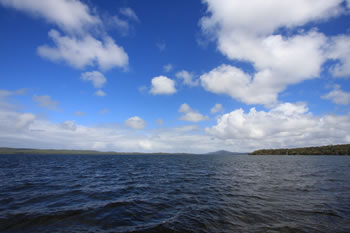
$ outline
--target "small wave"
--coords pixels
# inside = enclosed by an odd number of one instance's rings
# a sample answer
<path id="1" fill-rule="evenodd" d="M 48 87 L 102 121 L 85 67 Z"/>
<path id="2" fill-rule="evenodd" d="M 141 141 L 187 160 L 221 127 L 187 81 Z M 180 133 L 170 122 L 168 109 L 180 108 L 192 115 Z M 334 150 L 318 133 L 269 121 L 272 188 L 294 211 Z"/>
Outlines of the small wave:
<path id="1" fill-rule="evenodd" d="M 50 156 L 35 157 L 27 156 L 20 157 L 12 156 L 0 161 L 4 168 L 1 172 L 2 182 L 0 186 L 0 232 L 159 232 L 350 232 L 349 193 L 345 187 L 349 187 L 349 158 L 344 158 L 325 164 L 301 157 L 288 157 L 288 164 L 274 157 L 250 157 L 174 156 L 109 156 L 83 157 L 66 155 L 66 157 Z M 14 158 L 27 160 L 11 168 L 9 160 Z M 297 163 L 293 160 L 302 161 Z"/>

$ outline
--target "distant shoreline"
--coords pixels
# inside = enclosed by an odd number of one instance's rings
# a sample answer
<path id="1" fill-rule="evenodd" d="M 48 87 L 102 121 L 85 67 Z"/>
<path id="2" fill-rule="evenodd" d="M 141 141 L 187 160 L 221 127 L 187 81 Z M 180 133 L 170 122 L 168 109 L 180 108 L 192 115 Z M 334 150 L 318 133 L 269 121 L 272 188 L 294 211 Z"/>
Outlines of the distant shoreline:
<path id="1" fill-rule="evenodd" d="M 273 149 L 265 149 L 257 150 L 253 152 L 249 153 L 239 152 L 233 152 L 221 150 L 219 151 L 207 153 L 177 153 L 155 152 L 115 152 L 113 151 L 105 152 L 94 150 L 84 150 L 52 149 L 42 149 L 20 148 L 14 148 L 0 147 L 0 155 L 22 154 L 35 155 L 219 155 L 261 155 L 311 155 L 346 155 L 344 156 L 350 155 L 350 144 L 343 144 L 339 145 L 333 145 L 314 147 L 293 148 Z"/>
<path id="2" fill-rule="evenodd" d="M 225 151 L 223 150 L 214 152 L 206 153 L 180 153 L 182 152 L 177 153 L 155 152 L 117 152 L 111 151 L 107 152 L 103 152 L 95 150 L 78 150 L 56 149 L 42 149 L 20 148 L 14 148 L 0 147 L 0 155 L 24 154 L 31 155 L 206 155 L 204 154 L 213 155 L 248 155 L 248 153 L 244 153 Z"/>
<path id="3" fill-rule="evenodd" d="M 271 149 L 265 149 L 257 150 L 251 153 L 248 154 L 251 155 L 331 155 L 343 155 L 347 156 L 350 155 L 350 144 L 343 144 L 339 145 L 330 145 L 326 146 L 310 147 L 299 148 Z"/>
<path id="4" fill-rule="evenodd" d="M 93 150 L 74 150 L 46 149 L 40 149 L 20 148 L 0 148 L 0 155 L 9 154 L 28 154 L 39 155 L 37 154 L 44 155 L 170 155 L 174 154 L 179 155 L 195 155 L 191 153 L 171 153 L 157 152 L 153 153 L 137 152 L 112 152 L 114 151 L 106 152 L 99 151 Z"/>

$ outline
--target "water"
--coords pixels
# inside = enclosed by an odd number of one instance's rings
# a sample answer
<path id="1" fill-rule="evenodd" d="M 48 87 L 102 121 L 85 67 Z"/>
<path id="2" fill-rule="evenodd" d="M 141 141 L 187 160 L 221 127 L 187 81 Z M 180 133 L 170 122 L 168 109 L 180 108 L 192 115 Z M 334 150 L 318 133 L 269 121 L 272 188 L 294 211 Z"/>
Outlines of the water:
<path id="1" fill-rule="evenodd" d="M 350 157 L 312 156 L 236 156 L 191 155 L 152 156 L 54 155 L 1 155 L 0 160 L 0 232 L 350 232 Z"/>

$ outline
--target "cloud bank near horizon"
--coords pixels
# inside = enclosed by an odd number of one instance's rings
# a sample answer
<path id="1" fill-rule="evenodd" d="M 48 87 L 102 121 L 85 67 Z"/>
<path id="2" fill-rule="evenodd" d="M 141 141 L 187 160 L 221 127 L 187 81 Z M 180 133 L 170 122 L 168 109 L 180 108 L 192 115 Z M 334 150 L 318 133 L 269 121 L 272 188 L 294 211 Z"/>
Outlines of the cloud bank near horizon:
<path id="1" fill-rule="evenodd" d="M 104 151 L 181 152 L 199 153 L 220 150 L 247 152 L 257 149 L 314 146 L 331 144 L 350 143 L 350 92 L 349 88 L 350 66 L 350 34 L 346 25 L 339 25 L 330 33 L 321 26 L 348 15 L 350 11 L 350 0 L 271 0 L 267 1 L 213 0 L 204 0 L 200 3 L 206 8 L 206 12 L 197 13 L 196 30 L 187 25 L 181 25 L 182 32 L 192 31 L 192 36 L 183 41 L 171 34 L 172 30 L 180 35 L 175 26 L 178 19 L 172 19 L 175 27 L 169 27 L 169 21 L 160 27 L 153 26 L 146 29 L 146 23 L 159 23 L 146 18 L 147 12 L 135 2 L 136 9 L 125 5 L 111 9 L 95 1 L 65 0 L 48 1 L 34 0 L 0 0 L 0 7 L 29 16 L 30 20 L 42 21 L 46 26 L 44 36 L 31 41 L 34 46 L 31 50 L 40 59 L 24 64 L 26 58 L 16 57 L 16 67 L 33 66 L 21 81 L 17 72 L 9 73 L 10 66 L 1 68 L 4 74 L 4 89 L 0 91 L 0 146 L 76 149 L 91 149 Z M 192 50 L 197 33 L 208 46 L 197 44 L 198 50 Z M 22 51 L 14 39 L 11 49 Z M 140 34 L 135 34 L 136 26 L 141 27 Z M 287 91 L 293 92 L 290 97 L 286 99 Z M 299 89 L 304 95 L 297 96 Z M 322 105 L 333 106 L 326 109 Z"/>

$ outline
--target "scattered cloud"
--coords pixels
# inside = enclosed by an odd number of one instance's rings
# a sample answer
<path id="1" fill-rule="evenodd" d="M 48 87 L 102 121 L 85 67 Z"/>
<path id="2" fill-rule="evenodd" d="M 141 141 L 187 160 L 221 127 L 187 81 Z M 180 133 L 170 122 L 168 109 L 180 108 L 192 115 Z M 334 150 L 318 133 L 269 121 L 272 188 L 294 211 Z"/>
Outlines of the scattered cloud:
<path id="1" fill-rule="evenodd" d="M 216 125 L 206 129 L 206 133 L 223 140 L 231 140 L 237 143 L 242 143 L 260 148 L 295 147 L 309 145 L 325 145 L 335 143 L 343 143 L 350 140 L 349 134 L 350 124 L 350 115 L 340 116 L 328 115 L 321 117 L 315 117 L 309 112 L 307 107 L 304 103 L 297 104 L 287 103 L 283 103 L 268 111 L 257 111 L 253 108 L 246 114 L 242 109 L 238 109 L 224 115 L 219 118 Z"/>
<path id="2" fill-rule="evenodd" d="M 266 43 L 276 47 L 272 49 L 275 54 L 263 54 L 256 58 L 261 59 L 258 71 L 253 75 L 246 73 L 241 69 L 237 67 L 229 65 L 222 65 L 205 74 L 200 77 L 202 86 L 207 90 L 219 94 L 225 94 L 229 95 L 233 98 L 248 104 L 260 104 L 269 105 L 276 104 L 278 100 L 278 94 L 285 90 L 288 85 L 295 84 L 308 79 L 312 79 L 319 76 L 321 70 L 321 66 L 326 59 L 322 52 L 321 48 L 326 40 L 324 36 L 316 32 L 312 32 L 306 35 L 298 36 L 286 40 L 279 36 L 274 36 L 265 41 Z M 251 49 L 258 53 L 258 49 Z M 258 61 L 255 61 L 256 66 Z"/>
<path id="3" fill-rule="evenodd" d="M 175 93 L 176 93 L 175 82 L 175 81 L 165 76 L 157 76 L 159 77 L 154 77 L 151 82 L 152 84 L 150 91 L 151 94 L 156 95 L 171 95 Z"/>
<path id="4" fill-rule="evenodd" d="M 36 17 L 43 18 L 48 22 L 57 26 L 63 31 L 63 35 L 58 31 L 53 29 L 49 31 L 49 36 L 53 42 L 54 46 L 45 45 L 39 46 L 37 50 L 39 55 L 52 61 L 62 61 L 75 68 L 82 69 L 88 66 L 98 66 L 101 70 L 106 70 L 118 67 L 127 68 L 128 64 L 128 56 L 122 47 L 116 44 L 114 40 L 110 37 L 104 29 L 105 27 L 102 21 L 98 15 L 94 14 L 94 10 L 90 10 L 89 6 L 78 0 L 60 0 L 52 1 L 30 0 L 0 0 L 0 4 L 28 13 Z M 118 21 L 121 28 L 124 25 Z M 131 9 L 125 12 L 131 12 Z M 96 38 L 103 38 L 101 40 Z"/>
<path id="5" fill-rule="evenodd" d="M 103 97 L 107 95 L 104 91 L 101 90 L 97 90 L 95 93 L 96 96 Z"/>
<path id="6" fill-rule="evenodd" d="M 113 28 L 113 26 L 124 36 L 128 35 L 130 30 L 130 25 L 128 21 L 126 20 L 121 19 L 119 16 L 116 15 L 110 18 L 110 23 Z"/>
<path id="7" fill-rule="evenodd" d="M 144 129 L 146 126 L 146 121 L 145 121 L 141 118 L 137 116 L 135 116 L 130 118 L 125 121 L 125 125 L 130 128 L 133 129 L 137 130 L 138 129 Z"/>
<path id="8" fill-rule="evenodd" d="M 327 94 L 321 97 L 324 99 L 327 99 L 332 101 L 334 103 L 340 105 L 346 105 L 350 104 L 350 92 L 348 92 L 341 90 L 340 86 L 336 85 L 332 91 Z"/>
<path id="9" fill-rule="evenodd" d="M 180 71 L 176 73 L 176 77 L 179 79 L 182 79 L 184 85 L 190 86 L 191 87 L 198 86 L 199 82 L 199 81 L 197 78 L 195 81 L 194 76 L 194 74 L 189 72 L 185 70 L 181 70 L 183 71 Z"/>
<path id="10" fill-rule="evenodd" d="M 272 105 L 277 103 L 278 94 L 285 90 L 288 85 L 299 83 L 305 80 L 312 79 L 319 77 L 323 63 L 329 58 L 326 49 L 328 45 L 328 37 L 314 29 L 307 31 L 298 31 L 293 34 L 280 34 L 279 29 L 291 30 L 308 23 L 326 19 L 343 13 L 342 0 L 319 1 L 315 2 L 302 0 L 296 2 L 291 0 L 282 1 L 272 0 L 267 3 L 256 0 L 248 2 L 236 0 L 204 0 L 208 7 L 208 15 L 201 19 L 200 24 L 204 34 L 216 41 L 218 50 L 229 59 L 250 62 L 257 73 L 249 75 L 239 68 L 228 65 L 222 65 L 212 70 L 209 75 L 205 74 L 202 78 L 202 83 L 206 90 L 222 94 L 227 94 L 234 98 L 247 104 L 257 104 Z M 226 82 L 227 87 L 214 82 L 214 80 Z"/>
<path id="11" fill-rule="evenodd" d="M 156 43 L 156 45 L 161 52 L 163 52 L 166 48 L 166 43 L 164 42 L 160 42 Z"/>
<path id="12" fill-rule="evenodd" d="M 343 0 L 316 1 L 314 2 L 302 0 L 296 1 L 290 0 L 286 0 L 282 2 L 277 0 L 272 0 L 267 3 L 264 3 L 258 0 L 254 0 L 248 3 L 237 0 L 205 0 L 206 5 L 207 3 L 209 15 L 202 18 L 200 23 L 203 29 L 209 33 L 210 32 L 216 29 L 222 32 L 227 32 L 231 33 L 235 31 L 240 34 L 245 32 L 255 35 L 253 36 L 270 34 L 282 27 L 293 28 L 291 27 L 301 26 L 309 22 L 313 22 L 329 18 L 340 14 L 343 10 L 341 4 Z M 227 35 L 220 34 L 219 36 L 225 36 L 229 37 L 234 35 L 231 34 Z M 222 28 L 213 28 L 216 26 L 220 26 Z"/>
<path id="13" fill-rule="evenodd" d="M 58 104 L 60 104 L 56 101 L 52 100 L 51 96 L 45 95 L 41 96 L 35 95 L 33 96 L 33 100 L 39 104 L 39 106 L 52 110 L 58 110 Z"/>
<path id="14" fill-rule="evenodd" d="M 103 20 L 105 24 L 108 28 L 117 29 L 123 37 L 124 36 L 128 36 L 132 31 L 133 33 L 134 28 L 132 23 L 135 22 L 139 22 L 138 16 L 136 14 L 133 9 L 129 8 L 121 8 L 118 13 L 120 13 L 112 16 L 106 15 L 103 19 Z"/>
<path id="15" fill-rule="evenodd" d="M 17 95 L 22 95 L 26 94 L 27 90 L 28 89 L 23 88 L 22 89 L 14 90 L 16 91 L 2 90 L 0 88 L 0 98 L 1 98 Z"/>
<path id="16" fill-rule="evenodd" d="M 192 122 L 198 122 L 206 120 L 209 120 L 209 117 L 201 114 L 196 110 L 192 109 L 187 103 L 185 103 L 181 105 L 178 111 L 185 114 L 180 117 L 180 120 Z"/>
<path id="17" fill-rule="evenodd" d="M 209 72 L 204 74 L 200 76 L 201 84 L 205 90 L 218 94 L 225 94 L 230 96 L 243 102 L 250 104 L 261 103 L 265 104 L 269 104 L 276 101 L 277 95 L 276 90 L 271 88 L 267 89 L 268 87 L 263 89 L 259 87 L 255 88 L 252 84 L 252 79 L 250 75 L 245 73 L 240 69 L 236 67 L 229 65 L 222 65 Z M 265 83 L 260 83 L 263 85 Z"/>
<path id="18" fill-rule="evenodd" d="M 163 66 L 163 70 L 166 72 L 169 72 L 173 70 L 173 65 L 172 64 L 168 64 Z"/>
<path id="19" fill-rule="evenodd" d="M 139 88 L 138 86 L 138 91 L 141 93 L 145 93 L 148 89 L 148 87 L 146 86 L 140 86 Z"/>
<path id="20" fill-rule="evenodd" d="M 134 10 L 130 8 L 121 8 L 120 10 L 120 14 L 121 14 L 130 19 L 137 22 L 139 21 L 139 19 Z"/>
<path id="21" fill-rule="evenodd" d="M 84 33 L 87 29 L 91 27 L 95 27 L 101 24 L 101 21 L 98 16 L 92 14 L 92 13 L 88 6 L 83 3 L 79 1 L 73 0 L 59 0 L 53 1 L 31 0 L 0 0 L 1 4 L 7 7 L 15 8 L 17 10 L 25 12 L 30 14 L 35 17 L 43 18 L 48 22 L 56 25 L 66 32 L 71 34 L 80 33 Z"/>
<path id="22" fill-rule="evenodd" d="M 113 125 L 87 126 L 81 125 L 68 120 L 61 123 L 57 123 L 38 117 L 31 113 L 24 113 L 0 108 L 0 146 L 68 149 L 91 149 L 107 151 L 182 152 L 204 153 L 221 149 L 248 152 L 256 149 L 288 147 L 350 143 L 350 115 L 325 115 L 320 117 L 312 115 L 305 104 L 283 103 L 268 111 L 256 111 L 253 107 L 247 114 L 241 109 L 237 109 L 218 118 L 216 125 L 208 128 L 204 131 L 197 125 L 188 125 L 181 127 L 137 130 L 133 130 L 144 128 L 145 124 L 141 118 L 133 117 L 125 122 L 132 122 L 130 128 L 124 128 Z M 192 108 L 183 104 L 182 110 L 188 111 Z"/>
<path id="23" fill-rule="evenodd" d="M 6 110 L 4 109 L 10 110 L 17 109 L 15 108 L 19 107 L 9 102 L 8 101 L 9 98 L 13 96 L 24 95 L 27 93 L 27 89 L 23 88 L 24 89 L 19 89 L 11 91 L 9 90 L 0 89 L 0 111 L 1 109 Z"/>
<path id="24" fill-rule="evenodd" d="M 223 112 L 224 110 L 223 106 L 221 105 L 223 104 L 217 104 L 219 103 L 216 104 L 212 107 L 210 111 L 212 115 L 213 114 L 220 112 Z"/>
<path id="25" fill-rule="evenodd" d="M 94 71 L 90 72 L 86 72 L 81 75 L 81 79 L 85 81 L 91 81 L 94 87 L 97 88 L 102 88 L 105 84 L 107 80 L 106 79 L 103 74 L 98 71 Z"/>
<path id="26" fill-rule="evenodd" d="M 103 41 L 98 40 L 89 35 L 78 38 L 67 36 L 62 36 L 57 30 L 51 30 L 49 33 L 49 37 L 54 41 L 55 47 L 51 47 L 47 45 L 38 46 L 38 54 L 43 57 L 53 61 L 63 61 L 75 68 L 82 69 L 88 66 L 94 66 L 98 65 L 101 70 L 108 70 L 115 67 L 121 67 L 126 68 L 128 64 L 128 56 L 122 47 L 118 46 L 111 37 L 105 36 Z"/>
<path id="27" fill-rule="evenodd" d="M 211 137 L 204 135 L 198 135 L 198 127 L 190 125 L 189 126 L 167 129 L 147 130 L 146 134 L 144 130 L 126 129 L 108 125 L 104 126 L 88 126 L 80 125 L 68 120 L 61 123 L 56 123 L 36 117 L 34 114 L 2 111 L 0 111 L 0 146 L 43 148 L 66 149 L 89 149 L 105 151 L 126 151 L 155 152 L 163 151 L 166 152 L 194 152 L 198 153 L 212 151 L 217 148 L 218 140 L 212 140 Z M 220 148 L 227 148 L 233 145 L 220 145 Z"/>
<path id="28" fill-rule="evenodd" d="M 84 112 L 80 111 L 76 111 L 74 114 L 74 116 L 84 116 L 87 114 Z"/>
<path id="29" fill-rule="evenodd" d="M 350 77 L 350 56 L 349 58 L 350 50 L 350 36 L 340 35 L 342 36 L 336 36 L 332 38 L 330 44 L 328 48 L 329 53 L 328 56 L 331 60 L 332 59 L 339 61 L 335 65 L 331 67 L 331 73 L 336 77 L 341 77 L 346 78 Z"/>

